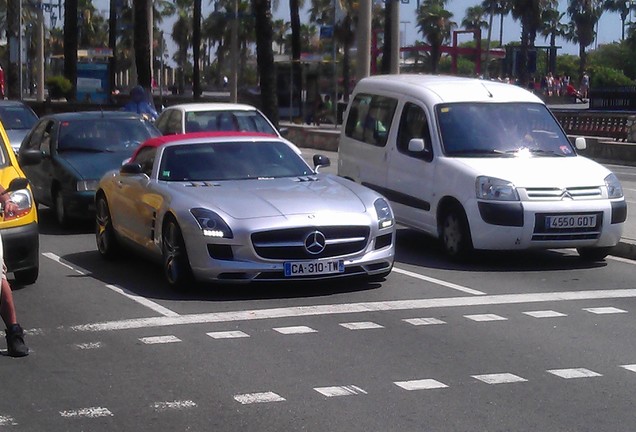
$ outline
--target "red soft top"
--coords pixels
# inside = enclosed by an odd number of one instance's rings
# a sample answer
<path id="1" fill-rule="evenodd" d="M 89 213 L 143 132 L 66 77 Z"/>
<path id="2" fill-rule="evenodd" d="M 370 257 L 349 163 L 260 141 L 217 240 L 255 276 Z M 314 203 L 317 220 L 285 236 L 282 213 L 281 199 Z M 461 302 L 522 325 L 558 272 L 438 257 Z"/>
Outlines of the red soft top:
<path id="1" fill-rule="evenodd" d="M 178 141 L 193 139 L 218 138 L 247 137 L 275 137 L 275 135 L 259 132 L 233 131 L 216 131 L 214 132 L 207 131 L 203 132 L 194 132 L 182 134 L 177 134 L 167 135 L 151 138 L 142 143 L 135 151 L 130 160 L 134 161 L 141 149 L 148 147 L 159 147 L 163 145 Z"/>

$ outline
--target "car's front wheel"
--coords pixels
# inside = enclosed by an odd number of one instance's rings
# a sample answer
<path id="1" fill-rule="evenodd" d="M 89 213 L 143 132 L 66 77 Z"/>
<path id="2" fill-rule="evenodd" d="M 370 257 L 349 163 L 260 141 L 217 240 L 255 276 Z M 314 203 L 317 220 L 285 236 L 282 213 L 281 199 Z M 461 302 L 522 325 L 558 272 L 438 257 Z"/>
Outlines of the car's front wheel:
<path id="1" fill-rule="evenodd" d="M 96 237 L 97 249 L 102 256 L 107 259 L 114 259 L 117 255 L 118 249 L 118 245 L 113 226 L 108 204 L 104 195 L 99 195 L 96 201 Z"/>
<path id="2" fill-rule="evenodd" d="M 174 219 L 170 219 L 165 224 L 162 236 L 163 267 L 166 278 L 170 286 L 176 289 L 182 290 L 190 287 L 194 280 L 188 257 L 184 239 L 179 226 Z"/>
<path id="3" fill-rule="evenodd" d="M 39 265 L 31 268 L 19 271 L 14 272 L 15 282 L 16 280 L 17 285 L 29 285 L 35 283 L 38 278 L 39 274 Z"/>
<path id="4" fill-rule="evenodd" d="M 473 248 L 467 218 L 464 212 L 461 208 L 456 206 L 452 208 L 444 214 L 441 226 L 441 241 L 444 251 L 451 259 L 458 260 L 463 260 L 468 257 Z"/>
<path id="5" fill-rule="evenodd" d="M 63 195 L 60 189 L 56 189 L 54 193 L 53 199 L 54 205 L 54 209 L 57 221 L 60 226 L 64 227 L 68 226 L 69 222 L 69 218 L 67 213 Z"/>
<path id="6" fill-rule="evenodd" d="M 577 248 L 577 251 L 581 259 L 588 261 L 600 261 L 604 259 L 609 254 L 613 247 L 599 247 L 595 248 L 591 247 L 584 247 L 582 248 Z"/>

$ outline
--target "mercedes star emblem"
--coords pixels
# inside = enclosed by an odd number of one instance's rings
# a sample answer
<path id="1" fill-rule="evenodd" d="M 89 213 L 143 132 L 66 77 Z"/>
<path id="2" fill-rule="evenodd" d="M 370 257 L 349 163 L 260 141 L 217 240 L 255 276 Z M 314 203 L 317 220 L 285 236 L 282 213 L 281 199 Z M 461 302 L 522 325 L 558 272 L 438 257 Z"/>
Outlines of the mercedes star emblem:
<path id="1" fill-rule="evenodd" d="M 326 239 L 323 233 L 319 231 L 313 231 L 307 235 L 304 241 L 305 248 L 307 252 L 313 255 L 320 254 L 325 249 L 326 243 Z"/>

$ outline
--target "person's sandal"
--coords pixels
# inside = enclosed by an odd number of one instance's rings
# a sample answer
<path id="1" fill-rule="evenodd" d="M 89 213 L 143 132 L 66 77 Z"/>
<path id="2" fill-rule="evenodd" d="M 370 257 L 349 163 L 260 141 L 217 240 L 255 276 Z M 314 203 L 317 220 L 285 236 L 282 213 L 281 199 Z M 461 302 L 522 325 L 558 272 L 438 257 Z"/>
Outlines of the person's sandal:
<path id="1" fill-rule="evenodd" d="M 24 332 L 19 324 L 14 324 L 6 329 L 6 335 L 7 347 L 8 355 L 12 357 L 23 357 L 29 355 L 29 350 L 24 341 Z"/>

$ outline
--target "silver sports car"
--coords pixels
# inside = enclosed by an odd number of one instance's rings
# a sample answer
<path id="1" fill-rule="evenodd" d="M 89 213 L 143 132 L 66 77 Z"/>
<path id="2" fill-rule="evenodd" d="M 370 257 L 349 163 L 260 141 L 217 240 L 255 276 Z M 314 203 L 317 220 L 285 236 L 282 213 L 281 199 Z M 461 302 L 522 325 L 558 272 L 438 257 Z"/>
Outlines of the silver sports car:
<path id="1" fill-rule="evenodd" d="M 117 171 L 110 172 L 101 179 L 96 195 L 96 239 L 99 253 L 106 258 L 117 258 L 120 245 L 132 246 L 161 260 L 168 283 L 176 288 L 186 287 L 195 280 L 233 282 L 315 279 L 360 275 L 379 280 L 391 271 L 394 259 L 395 225 L 393 213 L 387 201 L 379 194 L 358 184 L 331 174 L 318 173 L 318 168 L 330 164 L 327 157 L 314 155 L 314 171 L 286 141 L 270 135 L 239 132 L 207 133 L 155 137 L 141 145 L 130 160 Z"/>

